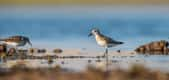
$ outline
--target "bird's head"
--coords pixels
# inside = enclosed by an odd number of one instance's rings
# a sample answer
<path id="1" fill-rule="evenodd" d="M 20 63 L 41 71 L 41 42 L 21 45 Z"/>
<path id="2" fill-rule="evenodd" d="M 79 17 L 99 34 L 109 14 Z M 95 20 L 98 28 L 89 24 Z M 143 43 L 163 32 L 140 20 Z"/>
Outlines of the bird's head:
<path id="1" fill-rule="evenodd" d="M 89 36 L 100 34 L 100 32 L 98 28 L 93 28 L 88 36 L 91 37 Z"/>

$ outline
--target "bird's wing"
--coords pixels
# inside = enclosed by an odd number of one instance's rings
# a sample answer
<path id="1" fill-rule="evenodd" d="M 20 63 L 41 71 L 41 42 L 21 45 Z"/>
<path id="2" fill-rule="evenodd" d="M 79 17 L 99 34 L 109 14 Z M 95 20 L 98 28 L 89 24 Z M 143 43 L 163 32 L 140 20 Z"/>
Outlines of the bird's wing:
<path id="1" fill-rule="evenodd" d="M 115 41 L 111 38 L 101 34 L 101 36 L 100 34 L 101 38 L 109 43 Z"/>
<path id="2" fill-rule="evenodd" d="M 13 42 L 20 42 L 21 40 L 21 36 L 13 36 L 11 37 L 10 37 L 6 39 L 4 39 L 4 41 Z"/>
<path id="3" fill-rule="evenodd" d="M 122 43 L 124 42 L 117 41 L 111 38 L 104 35 L 102 35 L 103 39 L 109 43 L 123 44 Z"/>

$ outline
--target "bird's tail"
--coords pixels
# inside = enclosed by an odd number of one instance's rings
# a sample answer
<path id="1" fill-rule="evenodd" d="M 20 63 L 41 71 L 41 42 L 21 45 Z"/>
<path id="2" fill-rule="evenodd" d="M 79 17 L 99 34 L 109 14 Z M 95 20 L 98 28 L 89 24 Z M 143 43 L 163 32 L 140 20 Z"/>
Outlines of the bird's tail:
<path id="1" fill-rule="evenodd" d="M 117 42 L 120 44 L 124 44 L 124 42 Z"/>

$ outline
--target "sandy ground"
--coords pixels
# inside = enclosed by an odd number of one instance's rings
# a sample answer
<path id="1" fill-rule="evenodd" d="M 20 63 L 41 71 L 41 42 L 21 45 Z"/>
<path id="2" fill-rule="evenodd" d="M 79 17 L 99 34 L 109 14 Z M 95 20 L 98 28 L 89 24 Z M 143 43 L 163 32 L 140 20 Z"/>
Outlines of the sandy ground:
<path id="1" fill-rule="evenodd" d="M 93 51 L 87 52 L 89 51 L 71 50 L 65 50 L 64 52 L 60 54 L 50 53 L 49 52 L 45 53 L 37 53 L 33 55 L 36 56 L 52 55 L 65 56 L 86 56 L 89 58 L 73 58 L 57 59 L 53 59 L 53 63 L 52 64 L 48 64 L 48 61 L 44 59 L 41 60 L 37 59 L 32 60 L 28 59 L 23 60 L 17 59 L 19 60 L 9 60 L 5 63 L 0 63 L 1 68 L 9 68 L 17 64 L 23 64 L 28 67 L 31 68 L 37 68 L 52 67 L 59 66 L 63 68 L 80 71 L 85 69 L 88 65 L 93 66 L 100 69 L 105 69 L 106 65 L 106 59 L 102 57 L 103 58 L 96 58 L 96 56 L 101 56 L 104 54 L 101 52 Z M 162 70 L 160 71 L 165 71 L 169 72 L 169 67 L 168 69 L 169 64 L 169 60 L 168 56 L 148 56 L 138 55 L 136 52 L 132 51 L 121 51 L 120 53 L 115 51 L 111 51 L 110 53 L 109 51 L 109 68 L 111 69 L 115 69 L 119 68 L 123 69 L 127 69 L 134 64 L 141 64 L 151 69 Z"/>

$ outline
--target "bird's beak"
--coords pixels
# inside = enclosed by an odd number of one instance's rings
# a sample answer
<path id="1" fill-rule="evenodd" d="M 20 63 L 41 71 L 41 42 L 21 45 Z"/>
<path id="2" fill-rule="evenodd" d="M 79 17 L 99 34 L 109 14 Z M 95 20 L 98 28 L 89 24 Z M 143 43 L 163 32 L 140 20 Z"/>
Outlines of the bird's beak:
<path id="1" fill-rule="evenodd" d="M 93 35 L 91 32 L 88 36 L 89 37 Z"/>

